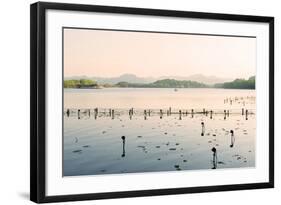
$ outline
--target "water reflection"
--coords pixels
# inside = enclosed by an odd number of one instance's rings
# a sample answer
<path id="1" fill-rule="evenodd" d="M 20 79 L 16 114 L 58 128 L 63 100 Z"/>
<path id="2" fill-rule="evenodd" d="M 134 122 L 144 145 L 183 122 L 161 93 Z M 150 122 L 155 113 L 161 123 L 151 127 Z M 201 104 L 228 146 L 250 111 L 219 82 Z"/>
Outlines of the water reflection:
<path id="1" fill-rule="evenodd" d="M 64 125 L 64 153 L 63 157 L 64 163 L 64 176 L 100 174 L 107 174 L 161 171 L 188 170 L 251 167 L 255 166 L 256 119 L 255 114 L 256 104 L 255 100 L 256 90 L 202 89 L 179 89 L 175 93 L 173 89 L 159 88 L 107 88 L 105 89 L 64 89 L 64 106 L 65 110 Z M 233 135 L 225 130 L 234 130 Z M 218 161 L 223 158 L 224 162 Z M 204 121 L 204 126 L 200 123 Z M 199 136 L 202 133 L 204 137 Z"/>

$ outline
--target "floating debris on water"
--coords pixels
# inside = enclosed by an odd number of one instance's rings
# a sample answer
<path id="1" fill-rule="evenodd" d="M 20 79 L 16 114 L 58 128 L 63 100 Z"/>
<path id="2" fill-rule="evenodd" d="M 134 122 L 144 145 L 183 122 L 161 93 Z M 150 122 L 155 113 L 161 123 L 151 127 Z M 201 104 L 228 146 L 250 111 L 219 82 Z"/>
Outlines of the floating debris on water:
<path id="1" fill-rule="evenodd" d="M 121 113 L 119 109 L 115 109 L 115 119 L 110 119 L 107 111 L 100 109 L 99 117 L 95 121 L 92 113 L 89 117 L 83 115 L 83 109 L 81 109 L 80 116 L 85 124 L 81 124 L 81 119 L 76 125 L 77 115 L 74 119 L 75 112 L 70 112 L 70 116 L 66 119 L 65 126 L 69 128 L 65 132 L 65 144 L 66 150 L 70 150 L 70 155 L 65 157 L 66 163 L 72 164 L 78 167 L 83 164 L 81 173 L 86 173 L 101 174 L 101 172 L 112 173 L 120 173 L 120 169 L 124 171 L 133 172 L 135 168 L 135 164 L 148 171 L 171 170 L 179 170 L 210 169 L 216 163 L 218 168 L 233 168 L 254 166 L 255 162 L 255 150 L 252 143 L 255 138 L 254 125 L 255 115 L 250 116 L 247 123 L 236 125 L 236 120 L 238 117 L 244 120 L 245 116 L 241 118 L 241 111 L 235 113 L 235 108 L 230 111 L 230 115 L 225 122 L 219 115 L 223 114 L 217 109 L 213 110 L 213 119 L 210 121 L 210 111 L 208 117 L 202 116 L 202 110 L 198 111 L 194 109 L 194 115 L 192 119 L 191 112 L 186 112 L 182 108 L 182 121 L 179 121 L 178 112 L 176 117 L 170 116 L 175 114 L 178 110 L 173 110 L 172 114 L 166 115 L 167 110 L 163 109 L 163 118 L 159 120 L 158 111 L 147 113 L 147 121 L 143 121 L 143 113 L 134 108 L 132 121 L 124 117 L 122 122 L 121 118 L 128 112 Z M 122 134 L 126 136 L 126 142 L 123 146 L 126 150 L 126 157 L 122 159 L 122 141 L 119 135 L 115 136 L 121 130 Z M 229 149 L 229 145 L 231 141 L 229 130 L 234 130 L 236 139 L 236 143 L 234 149 Z M 212 158 L 214 153 L 209 150 L 213 147 L 216 148 L 217 155 L 213 164 L 207 163 Z M 203 121 L 207 129 L 203 137 L 200 136 L 202 127 L 198 126 Z M 98 163 L 96 167 L 90 162 L 95 162 L 96 159 Z M 77 130 L 73 129 L 72 125 L 79 126 Z M 108 153 L 103 153 L 103 150 L 108 151 Z"/>
<path id="2" fill-rule="evenodd" d="M 81 153 L 83 151 L 81 150 L 74 150 L 73 153 Z"/>

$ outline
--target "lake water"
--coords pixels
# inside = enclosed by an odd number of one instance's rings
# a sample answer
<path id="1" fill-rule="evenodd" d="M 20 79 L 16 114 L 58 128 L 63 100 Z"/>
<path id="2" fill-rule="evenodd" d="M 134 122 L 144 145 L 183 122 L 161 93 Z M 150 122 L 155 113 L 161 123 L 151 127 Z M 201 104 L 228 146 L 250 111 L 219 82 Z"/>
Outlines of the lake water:
<path id="1" fill-rule="evenodd" d="M 255 99 L 255 90 L 205 89 L 177 89 L 179 90 L 158 88 L 109 88 L 105 89 L 64 89 L 64 145 L 63 168 L 65 176 L 129 173 L 140 172 L 171 171 L 207 169 L 255 167 L 255 143 L 256 121 L 255 110 L 256 106 Z M 133 108 L 133 112 L 129 116 L 129 109 Z M 167 114 L 171 106 L 172 114 Z M 98 112 L 95 112 L 94 108 L 98 108 Z M 242 116 L 242 107 L 245 111 Z M 249 114 L 245 115 L 247 109 Z M 234 132 L 233 137 L 230 130 Z"/>

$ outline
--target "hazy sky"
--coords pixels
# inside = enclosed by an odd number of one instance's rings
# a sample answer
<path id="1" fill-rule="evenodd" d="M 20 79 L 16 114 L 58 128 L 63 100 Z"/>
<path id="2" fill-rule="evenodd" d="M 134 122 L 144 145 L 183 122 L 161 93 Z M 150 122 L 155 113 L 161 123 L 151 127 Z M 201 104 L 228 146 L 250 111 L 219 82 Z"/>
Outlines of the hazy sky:
<path id="1" fill-rule="evenodd" d="M 109 31 L 77 29 L 64 29 L 64 76 L 70 76 L 85 75 L 89 76 L 106 77 L 113 77 L 128 73 L 134 74 L 140 77 L 180 76 L 187 76 L 195 74 L 213 75 L 226 78 L 247 78 L 252 75 L 255 75 L 256 57 L 256 38 L 196 35 L 168 34 L 137 32 Z"/>

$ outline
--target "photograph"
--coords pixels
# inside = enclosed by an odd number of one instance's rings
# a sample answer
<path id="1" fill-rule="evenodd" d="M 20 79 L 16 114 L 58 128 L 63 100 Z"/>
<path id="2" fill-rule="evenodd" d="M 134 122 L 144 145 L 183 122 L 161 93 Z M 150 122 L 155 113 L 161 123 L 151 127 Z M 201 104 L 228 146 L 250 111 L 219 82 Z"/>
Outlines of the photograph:
<path id="1" fill-rule="evenodd" d="M 62 175 L 66 177 L 75 176 L 157 172 L 198 171 L 203 170 L 255 168 L 256 132 L 256 88 L 255 84 L 256 70 L 256 36 L 243 36 L 147 31 L 122 30 L 91 28 L 62 27 L 63 45 L 63 140 L 63 171 Z"/>

